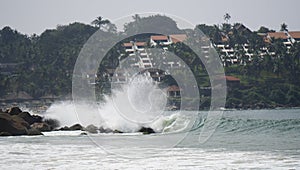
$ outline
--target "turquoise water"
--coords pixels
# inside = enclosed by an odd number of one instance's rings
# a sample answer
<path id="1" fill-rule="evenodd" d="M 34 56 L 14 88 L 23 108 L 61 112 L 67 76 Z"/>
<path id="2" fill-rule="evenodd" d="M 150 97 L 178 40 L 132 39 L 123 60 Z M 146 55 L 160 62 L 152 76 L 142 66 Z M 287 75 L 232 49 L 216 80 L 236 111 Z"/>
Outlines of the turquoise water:
<path id="1" fill-rule="evenodd" d="M 222 148 L 242 150 L 255 150 L 259 151 L 264 150 L 300 150 L 300 109 L 286 109 L 284 110 L 254 110 L 232 111 L 225 111 L 216 131 L 208 141 L 200 146 L 198 147 L 209 148 Z M 201 125 L 199 129 L 190 135 L 190 140 L 195 139 L 195 136 L 199 135 L 199 131 L 201 130 Z M 189 143 L 188 139 L 184 142 Z M 190 143 L 192 145 L 194 143 Z"/>
<path id="2" fill-rule="evenodd" d="M 164 136 L 164 138 L 160 138 L 158 134 L 154 135 L 126 134 L 99 134 L 91 136 L 80 136 L 81 131 L 65 132 L 55 132 L 45 133 L 45 136 L 28 137 L 24 136 L 14 137 L 0 137 L 0 150 L 1 154 L 0 165 L 0 169 L 114 169 L 300 169 L 300 109 L 286 109 L 282 110 L 257 110 L 235 111 L 225 111 L 216 130 L 211 137 L 204 143 L 199 143 L 198 139 L 205 120 L 205 113 L 200 114 L 199 124 L 174 148 L 164 144 L 179 139 L 177 134 Z M 150 145 L 143 145 L 146 143 Z"/>

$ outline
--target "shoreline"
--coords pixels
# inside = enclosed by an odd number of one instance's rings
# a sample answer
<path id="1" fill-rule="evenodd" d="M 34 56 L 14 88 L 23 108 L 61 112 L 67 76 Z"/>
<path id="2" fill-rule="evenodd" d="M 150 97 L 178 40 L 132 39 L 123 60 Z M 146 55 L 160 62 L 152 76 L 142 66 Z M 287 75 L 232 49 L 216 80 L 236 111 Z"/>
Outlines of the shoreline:
<path id="1" fill-rule="evenodd" d="M 44 135 L 43 132 L 64 131 L 74 131 L 78 130 L 83 131 L 80 135 L 88 135 L 88 133 L 94 134 L 103 133 L 123 133 L 127 131 L 122 131 L 118 129 L 107 128 L 102 126 L 98 127 L 92 124 L 85 127 L 78 123 L 76 123 L 71 126 L 62 126 L 60 120 L 48 118 L 41 115 L 36 114 L 25 111 L 20 109 L 20 107 L 12 107 L 5 110 L 0 109 L 0 136 L 23 136 L 21 135 L 29 136 Z M 142 126 L 135 132 L 139 132 L 145 135 L 154 133 L 158 133 L 151 128 L 151 127 Z"/>
<path id="2" fill-rule="evenodd" d="M 21 100 L 23 101 L 12 100 L 6 101 L 8 100 L 0 100 L 0 111 L 2 110 L 8 109 L 12 107 L 19 107 L 23 109 L 28 110 L 28 108 L 30 112 L 34 112 L 34 114 L 41 114 L 45 112 L 52 105 L 56 103 L 71 101 L 73 101 L 71 99 L 53 100 L 55 99 L 47 100 L 34 99 L 32 100 Z M 300 109 L 300 106 L 296 106 L 278 105 L 275 104 L 273 105 L 258 103 L 250 105 L 241 105 L 234 107 L 225 107 L 220 109 L 227 110 L 268 110 L 293 109 Z M 200 111 L 209 111 L 210 107 L 203 107 L 198 110 Z M 184 109 L 181 110 L 191 111 L 189 110 L 191 109 L 188 108 Z M 173 110 L 167 110 L 170 111 L 174 111 L 179 110 L 181 109 L 177 109 Z"/>

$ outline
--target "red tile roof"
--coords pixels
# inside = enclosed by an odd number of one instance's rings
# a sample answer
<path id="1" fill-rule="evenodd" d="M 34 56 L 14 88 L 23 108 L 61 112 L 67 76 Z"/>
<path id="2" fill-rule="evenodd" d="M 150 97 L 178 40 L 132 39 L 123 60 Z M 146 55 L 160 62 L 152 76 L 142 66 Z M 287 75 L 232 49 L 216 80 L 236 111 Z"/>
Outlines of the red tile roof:
<path id="1" fill-rule="evenodd" d="M 228 81 L 240 81 L 240 79 L 232 76 L 225 76 L 225 79 Z"/>
<path id="2" fill-rule="evenodd" d="M 123 46 L 126 47 L 130 47 L 134 45 L 131 43 L 124 43 Z"/>
<path id="3" fill-rule="evenodd" d="M 288 38 L 284 32 L 271 32 L 267 33 L 268 35 L 268 37 L 278 39 L 287 39 Z"/>
<path id="4" fill-rule="evenodd" d="M 135 45 L 138 46 L 146 46 L 146 42 L 136 42 Z"/>
<path id="5" fill-rule="evenodd" d="M 172 35 L 169 35 L 173 43 L 182 42 L 186 40 L 187 39 L 187 35 L 185 34 L 176 34 Z"/>
<path id="6" fill-rule="evenodd" d="M 153 40 L 168 40 L 168 37 L 164 35 L 157 35 L 149 37 Z"/>
<path id="7" fill-rule="evenodd" d="M 293 31 L 289 32 L 290 36 L 295 39 L 300 39 L 300 31 Z"/>

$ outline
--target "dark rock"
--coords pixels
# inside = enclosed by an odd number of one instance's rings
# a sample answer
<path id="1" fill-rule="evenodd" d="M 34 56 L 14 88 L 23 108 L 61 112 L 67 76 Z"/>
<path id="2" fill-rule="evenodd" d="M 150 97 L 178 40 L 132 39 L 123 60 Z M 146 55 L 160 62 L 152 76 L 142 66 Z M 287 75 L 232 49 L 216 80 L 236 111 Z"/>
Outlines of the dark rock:
<path id="1" fill-rule="evenodd" d="M 22 112 L 18 114 L 18 118 L 19 117 L 23 119 L 30 125 L 32 125 L 34 123 L 41 123 L 42 121 L 42 117 L 41 117 L 37 115 L 31 115 L 30 113 L 26 112 Z"/>
<path id="2" fill-rule="evenodd" d="M 148 134 L 155 133 L 155 131 L 151 128 L 147 127 L 143 127 L 137 132 L 142 132 L 144 134 Z"/>
<path id="3" fill-rule="evenodd" d="M 82 132 L 80 135 L 84 136 L 89 134 L 85 133 L 87 132 Z"/>
<path id="4" fill-rule="evenodd" d="M 25 126 L 28 130 L 30 127 L 30 125 L 23 119 L 16 115 L 12 115 L 14 116 L 11 116 L 14 122 L 16 122 L 22 125 L 23 126 Z"/>
<path id="5" fill-rule="evenodd" d="M 74 124 L 76 125 L 72 125 L 70 128 L 70 130 L 83 130 L 84 128 L 79 124 Z"/>
<path id="6" fill-rule="evenodd" d="M 51 129 L 55 129 L 59 127 L 60 125 L 59 121 L 55 119 L 45 119 L 44 122 L 48 124 L 49 126 L 50 124 Z"/>
<path id="7" fill-rule="evenodd" d="M 42 132 L 52 131 L 50 130 L 52 130 L 50 126 L 51 125 L 46 124 L 48 123 L 43 122 L 41 123 L 35 123 L 31 125 L 31 129 L 32 128 L 36 129 Z"/>
<path id="8" fill-rule="evenodd" d="M 17 116 L 21 118 L 25 121 L 30 125 L 34 123 L 35 119 L 27 112 L 22 112 L 18 114 L 19 115 Z"/>
<path id="9" fill-rule="evenodd" d="M 60 131 L 70 131 L 70 128 L 67 126 L 65 126 L 58 129 Z"/>
<path id="10" fill-rule="evenodd" d="M 114 130 L 113 133 L 123 133 L 123 132 L 118 130 Z"/>
<path id="11" fill-rule="evenodd" d="M 0 136 L 11 136 L 13 135 L 7 132 L 0 132 Z"/>
<path id="12" fill-rule="evenodd" d="M 39 123 L 43 122 L 43 117 L 42 117 L 38 115 L 33 115 L 31 116 L 35 119 L 35 123 Z"/>
<path id="13" fill-rule="evenodd" d="M 98 129 L 100 133 L 112 133 L 113 131 L 114 130 L 107 128 L 101 127 Z"/>
<path id="14" fill-rule="evenodd" d="M 27 135 L 33 136 L 34 135 L 44 135 L 41 133 L 42 132 L 34 128 L 32 128 L 27 131 Z"/>
<path id="15" fill-rule="evenodd" d="M 84 130 L 84 128 L 79 124 L 75 124 L 70 127 L 66 126 L 65 126 L 58 129 L 60 131 L 71 131 L 80 130 Z"/>
<path id="16" fill-rule="evenodd" d="M 98 133 L 98 128 L 95 126 L 91 124 L 92 125 L 88 125 L 85 129 L 84 127 L 84 130 L 90 133 Z"/>
<path id="17" fill-rule="evenodd" d="M 29 124 L 26 122 L 21 118 L 17 116 L 16 115 L 12 116 L 6 113 L 0 113 L 0 133 L 2 133 L 2 135 L 9 135 L 7 134 L 14 135 L 27 135 L 27 128 L 29 128 Z"/>
<path id="18" fill-rule="evenodd" d="M 13 108 L 9 108 L 6 112 L 11 115 L 17 115 L 23 111 L 18 107 L 11 107 Z"/>

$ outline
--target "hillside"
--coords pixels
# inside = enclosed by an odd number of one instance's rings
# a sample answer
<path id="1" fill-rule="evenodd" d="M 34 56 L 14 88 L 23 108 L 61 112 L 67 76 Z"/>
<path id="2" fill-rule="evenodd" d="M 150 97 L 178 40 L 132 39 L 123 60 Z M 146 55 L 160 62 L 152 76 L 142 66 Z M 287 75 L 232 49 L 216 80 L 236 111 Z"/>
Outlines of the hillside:
<path id="1" fill-rule="evenodd" d="M 284 43 L 287 40 L 279 38 L 273 38 L 266 40 L 267 34 L 274 31 L 264 27 L 256 31 L 251 31 L 242 24 L 238 23 L 232 25 L 227 23 L 221 26 L 200 24 L 194 27 L 202 30 L 211 40 L 215 47 L 224 65 L 226 75 L 233 76 L 241 80 L 236 84 L 229 84 L 226 107 L 237 108 L 293 107 L 300 107 L 300 43 L 296 41 L 289 46 Z M 81 49 L 90 36 L 100 29 L 100 31 L 108 36 L 118 36 L 119 32 L 116 31 L 112 25 L 107 29 L 103 29 L 98 25 L 93 26 L 80 23 L 72 23 L 68 25 L 58 26 L 56 29 L 44 31 L 41 35 L 34 35 L 30 36 L 19 33 L 17 30 L 13 30 L 9 27 L 4 27 L 0 32 L 0 97 L 5 100 L 9 95 L 21 92 L 25 92 L 34 99 L 38 99 L 47 96 L 66 96 L 71 94 L 72 77 L 74 65 Z M 199 67 L 199 61 L 193 60 L 193 55 L 190 51 L 185 52 L 185 46 L 181 42 L 176 45 L 170 45 L 169 50 L 180 56 L 184 61 L 188 62 L 194 73 L 197 79 L 199 88 L 203 86 L 210 86 L 207 75 L 202 67 Z M 134 34 L 140 27 L 148 27 L 150 22 L 165 22 L 166 26 L 161 29 L 165 30 L 169 27 L 175 27 L 175 33 L 181 33 L 184 31 L 178 29 L 175 21 L 165 16 L 154 16 L 142 18 L 136 16 L 135 21 L 126 24 L 124 34 Z M 108 53 L 104 62 L 108 63 L 110 70 L 118 65 L 120 55 L 125 51 L 120 43 L 112 50 Z M 109 87 L 106 81 L 100 80 L 98 86 L 101 92 L 105 92 Z M 209 107 L 210 96 L 206 94 L 204 98 L 201 102 L 201 107 L 205 108 Z M 149 35 L 142 35 L 136 36 L 135 40 L 149 41 Z M 166 79 L 165 83 L 172 86 L 172 79 Z M 230 54 L 222 49 L 233 49 Z"/>

